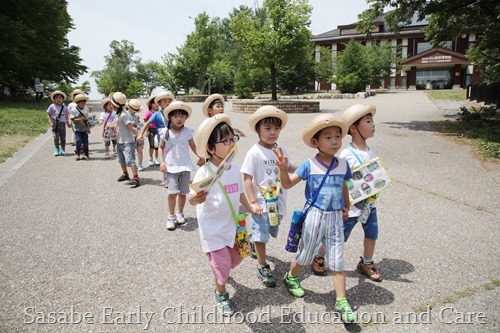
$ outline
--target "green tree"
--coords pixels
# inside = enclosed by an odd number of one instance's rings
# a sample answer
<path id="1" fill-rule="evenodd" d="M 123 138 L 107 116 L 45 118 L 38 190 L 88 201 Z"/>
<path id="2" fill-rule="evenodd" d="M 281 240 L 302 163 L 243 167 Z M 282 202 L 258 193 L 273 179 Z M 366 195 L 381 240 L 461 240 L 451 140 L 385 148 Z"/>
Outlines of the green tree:
<path id="1" fill-rule="evenodd" d="M 119 41 L 113 40 L 110 44 L 110 55 L 105 56 L 105 69 L 93 71 L 91 76 L 95 78 L 98 90 L 98 92 L 106 96 L 111 92 L 120 91 L 131 97 L 136 97 L 140 96 L 143 89 L 142 84 L 139 80 L 136 79 L 135 66 L 140 60 L 137 55 L 141 52 L 135 50 L 133 43 L 126 40 Z"/>
<path id="2" fill-rule="evenodd" d="M 370 70 L 364 46 L 354 40 L 350 40 L 346 45 L 345 49 L 337 55 L 337 68 L 334 82 L 337 84 L 337 88 L 342 92 L 349 93 L 354 93 L 365 90 L 367 85 L 370 81 Z"/>
<path id="3" fill-rule="evenodd" d="M 369 0 L 370 7 L 358 16 L 362 20 L 359 29 L 363 32 L 369 34 L 373 26 L 373 21 L 382 14 L 387 7 L 395 10 L 385 14 L 390 30 L 398 32 L 405 25 L 401 23 L 409 23 L 415 15 L 421 20 L 427 17 L 429 24 L 425 30 L 426 37 L 433 46 L 438 46 L 441 41 L 455 39 L 465 33 L 477 33 L 478 39 L 467 52 L 469 59 L 479 67 L 485 78 L 492 81 L 500 80 L 500 2 L 496 0 L 415 0 L 411 1 L 401 0 Z"/>
<path id="4" fill-rule="evenodd" d="M 368 84 L 378 86 L 384 78 L 390 75 L 391 69 L 396 69 L 396 64 L 399 64 L 401 59 L 397 58 L 398 50 L 393 48 L 389 42 L 385 42 L 378 45 L 374 43 L 369 46 L 366 46 L 364 49 L 366 59 L 369 69 L 369 80 Z"/>
<path id="5" fill-rule="evenodd" d="M 21 2 L 12 0 L 4 0 L 1 5 L 0 18 L 0 81 L 7 82 L 11 81 L 24 87 L 32 87 L 32 78 L 36 76 L 43 80 L 73 82 L 81 75 L 87 71 L 87 67 L 81 64 L 82 60 L 79 55 L 79 48 L 69 44 L 67 37 L 68 32 L 74 27 L 70 16 L 67 11 L 67 1 L 63 0 L 25 0 Z"/>
<path id="6" fill-rule="evenodd" d="M 310 24 L 311 7 L 306 0 L 264 0 L 262 7 L 254 10 L 243 8 L 232 17 L 229 25 L 233 36 L 237 43 L 241 43 L 242 47 L 257 67 L 269 68 L 271 82 L 272 100 L 277 100 L 277 78 L 279 66 L 288 67 L 295 66 L 307 60 L 304 56 L 303 50 L 307 45 L 311 47 L 310 41 L 312 34 L 308 28 Z M 312 53 L 307 56 L 310 57 Z"/>
<path id="7" fill-rule="evenodd" d="M 154 88 L 161 85 L 161 81 L 164 75 L 165 71 L 165 66 L 160 63 L 156 61 L 149 61 L 145 63 L 140 62 L 136 62 L 135 66 L 136 68 L 136 80 L 142 83 L 141 91 L 140 95 L 143 97 L 146 96 L 150 96 Z"/>
<path id="8" fill-rule="evenodd" d="M 315 65 L 315 80 L 318 82 L 323 82 L 332 83 L 333 81 L 334 70 L 335 71 L 333 54 L 331 49 L 326 47 L 320 46 L 319 51 L 319 59 Z M 329 88 L 326 90 L 329 91 Z"/>

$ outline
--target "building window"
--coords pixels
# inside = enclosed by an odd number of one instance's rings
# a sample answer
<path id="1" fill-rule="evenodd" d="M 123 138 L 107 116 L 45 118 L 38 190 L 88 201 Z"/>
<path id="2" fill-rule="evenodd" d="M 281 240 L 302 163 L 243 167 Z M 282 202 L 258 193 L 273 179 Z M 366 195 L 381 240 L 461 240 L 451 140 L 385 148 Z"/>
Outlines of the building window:
<path id="1" fill-rule="evenodd" d="M 416 89 L 452 89 L 452 78 L 450 69 L 421 69 L 416 71 Z"/>
<path id="2" fill-rule="evenodd" d="M 430 43 L 426 42 L 419 42 L 417 45 L 417 54 L 424 52 L 428 50 L 432 49 L 432 47 Z"/>

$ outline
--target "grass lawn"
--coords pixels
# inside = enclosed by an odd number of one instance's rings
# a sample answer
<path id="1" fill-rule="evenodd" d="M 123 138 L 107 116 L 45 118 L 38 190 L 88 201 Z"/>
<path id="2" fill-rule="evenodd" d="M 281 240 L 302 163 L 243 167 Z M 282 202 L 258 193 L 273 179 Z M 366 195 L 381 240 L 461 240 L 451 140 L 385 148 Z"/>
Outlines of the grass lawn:
<path id="1" fill-rule="evenodd" d="M 47 102 L 42 102 L 38 103 L 32 102 L 10 101 L 0 101 L 0 163 L 2 163 L 30 141 L 34 137 L 46 132 L 49 126 L 46 112 L 45 111 L 48 106 Z"/>
<path id="2" fill-rule="evenodd" d="M 426 93 L 429 98 L 434 101 L 435 100 L 440 100 L 461 101 L 465 101 L 466 99 L 466 90 L 464 89 L 454 89 L 450 90 L 427 90 Z"/>

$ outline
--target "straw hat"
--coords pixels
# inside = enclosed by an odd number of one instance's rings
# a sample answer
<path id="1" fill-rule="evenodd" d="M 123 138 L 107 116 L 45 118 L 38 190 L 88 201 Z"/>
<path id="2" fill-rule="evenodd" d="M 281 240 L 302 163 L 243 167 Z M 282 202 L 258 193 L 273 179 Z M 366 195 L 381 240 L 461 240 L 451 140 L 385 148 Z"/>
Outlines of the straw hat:
<path id="1" fill-rule="evenodd" d="M 211 158 L 207 151 L 207 147 L 208 141 L 215 127 L 219 124 L 223 122 L 231 126 L 231 120 L 227 115 L 223 114 L 217 114 L 212 117 L 206 119 L 202 122 L 198 128 L 195 133 L 195 139 L 196 145 L 197 155 L 203 158 Z"/>
<path id="2" fill-rule="evenodd" d="M 149 104 L 153 101 L 155 100 L 156 96 L 157 95 L 152 95 L 146 100 L 146 104 L 148 107 L 149 109 Z"/>
<path id="3" fill-rule="evenodd" d="M 109 94 L 109 98 L 111 103 L 112 104 L 116 107 L 123 107 L 125 106 L 127 101 L 127 97 L 121 92 L 113 92 Z"/>
<path id="4" fill-rule="evenodd" d="M 74 96 L 73 100 L 76 104 L 77 103 L 81 101 L 86 101 L 90 98 L 88 96 L 83 93 L 79 94 L 78 94 Z"/>
<path id="5" fill-rule="evenodd" d="M 83 91 L 79 89 L 76 89 L 71 92 L 71 97 L 73 100 L 75 96 L 79 94 L 84 94 L 84 91 Z"/>
<path id="6" fill-rule="evenodd" d="M 312 148 L 317 148 L 311 141 L 315 134 L 327 127 L 336 126 L 341 128 L 341 133 L 342 139 L 346 135 L 348 126 L 343 119 L 336 118 L 333 114 L 329 113 L 326 113 L 319 115 L 312 119 L 307 128 L 303 134 L 303 140 L 306 145 Z"/>
<path id="7" fill-rule="evenodd" d="M 63 100 L 66 100 L 67 97 L 65 93 L 61 91 L 57 90 L 53 92 L 52 92 L 50 96 L 50 97 L 53 102 L 56 95 L 60 95 L 63 96 Z"/>
<path id="8" fill-rule="evenodd" d="M 371 113 L 372 116 L 375 116 L 376 112 L 376 107 L 373 105 L 371 105 L 355 104 L 344 111 L 341 117 L 346 123 L 348 128 L 355 122 L 359 119 L 366 115 Z"/>
<path id="9" fill-rule="evenodd" d="M 264 118 L 273 117 L 281 119 L 282 123 L 281 128 L 282 129 L 286 126 L 287 122 L 287 114 L 283 111 L 271 105 L 266 105 L 259 108 L 250 116 L 249 121 L 249 126 L 254 132 L 258 133 L 255 127 L 258 122 Z"/>
<path id="10" fill-rule="evenodd" d="M 110 99 L 107 97 L 103 99 L 100 104 L 101 108 L 105 109 L 104 108 L 105 106 L 109 101 L 110 103 Z"/>
<path id="11" fill-rule="evenodd" d="M 168 115 L 169 113 L 175 110 L 183 110 L 187 112 L 188 114 L 188 118 L 191 116 L 192 112 L 192 110 L 190 106 L 185 103 L 181 101 L 173 101 L 164 111 L 168 118 Z"/>
<path id="12" fill-rule="evenodd" d="M 203 114 L 207 117 L 211 117 L 210 116 L 208 112 L 208 109 L 213 101 L 220 100 L 223 106 L 224 106 L 225 102 L 224 103 L 224 98 L 222 95 L 218 94 L 213 94 L 209 96 L 206 99 L 203 104 L 202 109 Z"/>
<path id="13" fill-rule="evenodd" d="M 136 99 L 131 99 L 127 101 L 127 108 L 133 110 L 131 111 L 139 112 L 142 110 L 142 106 L 140 101 Z"/>
<path id="14" fill-rule="evenodd" d="M 156 97 L 154 99 L 155 103 L 157 103 L 161 100 L 167 98 L 171 99 L 173 101 L 175 100 L 175 96 L 170 92 L 166 91 L 163 91 L 156 95 Z"/>

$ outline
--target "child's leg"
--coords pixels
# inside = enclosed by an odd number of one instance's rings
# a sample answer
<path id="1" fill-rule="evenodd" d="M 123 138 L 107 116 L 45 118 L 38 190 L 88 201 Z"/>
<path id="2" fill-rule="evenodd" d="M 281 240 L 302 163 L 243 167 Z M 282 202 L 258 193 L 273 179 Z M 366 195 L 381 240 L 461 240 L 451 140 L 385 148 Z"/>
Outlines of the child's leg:
<path id="1" fill-rule="evenodd" d="M 76 142 L 75 149 L 75 153 L 79 158 L 80 154 L 80 150 L 81 150 L 83 146 L 83 142 L 82 135 L 84 133 L 77 131 L 75 131 L 75 138 Z"/>
<path id="2" fill-rule="evenodd" d="M 169 194 L 168 197 L 168 202 L 167 200 L 169 213 L 171 215 L 173 215 L 175 214 L 175 210 L 177 198 L 177 194 Z"/>
<path id="3" fill-rule="evenodd" d="M 61 126 L 59 134 L 60 138 L 60 149 L 61 149 L 63 153 L 65 153 L 66 137 L 66 123 L 61 123 Z"/>
<path id="4" fill-rule="evenodd" d="M 186 200 L 186 195 L 182 194 L 178 194 L 177 198 L 178 208 L 178 212 L 181 213 L 182 213 L 185 206 Z"/>
<path id="5" fill-rule="evenodd" d="M 58 155 L 59 147 L 59 137 L 58 128 L 53 128 L 52 131 L 53 136 L 53 140 L 55 152 L 55 154 L 57 153 Z"/>
<path id="6" fill-rule="evenodd" d="M 85 132 L 84 134 L 82 131 L 83 148 L 84 153 L 86 157 L 89 157 L 89 148 L 88 133 Z"/>
<path id="7" fill-rule="evenodd" d="M 108 153 L 109 154 L 111 142 L 110 140 L 105 140 L 104 143 L 105 149 L 104 147 L 105 153 Z"/>
<path id="8" fill-rule="evenodd" d="M 366 258 L 373 258 L 376 242 L 376 240 L 368 238 L 364 238 L 364 244 L 363 257 Z"/>
<path id="9" fill-rule="evenodd" d="M 137 153 L 138 159 L 138 163 L 142 165 L 143 159 L 143 146 L 138 144 L 137 147 Z"/>
<path id="10" fill-rule="evenodd" d="M 338 298 L 345 298 L 346 296 L 346 282 L 345 273 L 343 270 L 342 272 L 334 271 L 333 273 L 332 271 L 334 288 L 335 290 L 337 299 Z"/>

